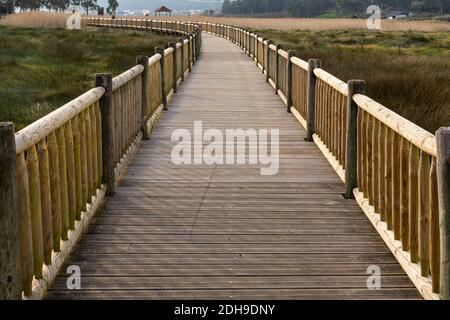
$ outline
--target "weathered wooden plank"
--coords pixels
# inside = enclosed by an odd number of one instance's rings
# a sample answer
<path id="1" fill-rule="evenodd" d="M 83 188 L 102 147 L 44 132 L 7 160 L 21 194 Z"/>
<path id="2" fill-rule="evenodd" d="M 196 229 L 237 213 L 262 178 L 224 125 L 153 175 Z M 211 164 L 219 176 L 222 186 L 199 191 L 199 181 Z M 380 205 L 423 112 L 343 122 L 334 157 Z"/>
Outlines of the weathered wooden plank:
<path id="1" fill-rule="evenodd" d="M 186 300 L 195 299 L 205 300 L 212 299 L 220 299 L 243 300 L 249 297 L 256 299 L 267 300 L 303 299 L 308 300 L 327 300 L 331 297 L 341 300 L 353 299 L 356 297 L 366 300 L 393 299 L 420 299 L 417 295 L 417 290 L 413 288 L 385 289 L 378 290 L 360 289 L 314 289 L 308 288 L 307 290 L 301 289 L 258 289 L 226 290 L 222 289 L 210 290 L 128 290 L 116 290 L 104 291 L 100 290 L 78 291 L 54 291 L 50 293 L 49 299 L 72 299 L 76 300 L 85 299 L 127 299 L 134 300 L 138 299 L 142 300 L 157 299 L 182 299 Z"/>
<path id="2" fill-rule="evenodd" d="M 363 264 L 353 264 L 349 265 L 335 264 L 286 265 L 269 264 L 249 265 L 243 265 L 238 268 L 233 264 L 197 266 L 193 268 L 189 266 L 179 265 L 138 265 L 132 266 L 127 269 L 131 274 L 142 277 L 151 276 L 218 276 L 272 276 L 307 275 L 341 275 L 352 276 L 357 275 L 361 276 L 367 274 L 367 265 Z M 97 265 L 85 265 L 82 270 L 84 276 L 123 276 L 120 266 L 114 265 L 103 265 L 100 271 Z M 405 274 L 402 268 L 397 264 L 379 264 L 382 275 L 401 276 Z M 59 277 L 64 278 L 65 274 Z"/>
<path id="3" fill-rule="evenodd" d="M 242 289 L 246 288 L 257 289 L 262 289 L 270 287 L 274 290 L 292 288 L 307 290 L 312 287 L 317 289 L 332 288 L 356 288 L 367 289 L 367 275 L 359 276 L 332 276 L 328 275 L 316 276 L 311 275 L 301 276 L 257 276 L 235 277 L 230 276 L 224 277 L 141 277 L 137 276 L 133 277 L 114 277 L 113 279 L 104 277 L 91 277 L 83 276 L 83 290 L 145 290 L 149 288 L 170 290 L 173 289 L 185 290 L 206 289 Z M 383 277 L 383 288 L 411 288 L 413 287 L 408 278 L 400 276 L 384 276 Z M 55 290 L 67 288 L 65 277 L 56 280 L 53 286 Z"/>

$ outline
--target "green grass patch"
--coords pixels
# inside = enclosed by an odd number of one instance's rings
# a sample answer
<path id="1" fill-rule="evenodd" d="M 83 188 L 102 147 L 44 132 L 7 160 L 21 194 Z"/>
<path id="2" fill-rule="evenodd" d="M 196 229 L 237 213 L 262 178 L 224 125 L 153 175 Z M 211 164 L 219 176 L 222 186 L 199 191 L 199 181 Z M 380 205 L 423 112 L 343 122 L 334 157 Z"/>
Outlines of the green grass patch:
<path id="1" fill-rule="evenodd" d="M 331 11 L 326 13 L 325 13 L 314 18 L 329 19 L 336 19 L 337 17 L 335 13 L 336 12 Z"/>
<path id="2" fill-rule="evenodd" d="M 135 57 L 140 54 L 153 55 L 155 46 L 163 46 L 174 39 L 168 36 L 161 36 L 151 33 L 98 29 L 74 30 L 0 27 L 0 121 L 14 121 L 18 130 L 64 104 L 93 87 L 95 73 L 111 73 L 116 76 L 135 65 Z"/>

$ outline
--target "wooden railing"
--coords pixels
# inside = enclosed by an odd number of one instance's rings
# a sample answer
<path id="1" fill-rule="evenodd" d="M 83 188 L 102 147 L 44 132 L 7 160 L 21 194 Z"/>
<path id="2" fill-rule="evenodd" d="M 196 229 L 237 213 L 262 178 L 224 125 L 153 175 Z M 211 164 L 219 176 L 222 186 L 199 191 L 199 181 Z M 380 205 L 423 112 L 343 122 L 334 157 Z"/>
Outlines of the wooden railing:
<path id="1" fill-rule="evenodd" d="M 13 124 L 9 123 L 0 123 L 0 156 L 2 165 L 0 169 L 0 217 L 5 223 L 0 224 L 0 295 L 0 299 L 41 298 L 52 281 L 77 240 L 106 195 L 113 197 L 115 186 L 128 162 L 142 139 L 147 139 L 154 124 L 179 84 L 191 69 L 200 52 L 201 34 L 194 24 L 173 22 L 160 25 L 153 22 L 151 27 L 141 20 L 123 19 L 87 18 L 82 22 L 86 26 L 122 28 L 175 33 L 186 36 L 166 49 L 156 49 L 156 54 L 151 57 L 138 56 L 136 66 L 114 78 L 109 74 L 97 74 L 95 81 L 96 87 L 65 105 L 14 134 Z"/>
<path id="2" fill-rule="evenodd" d="M 266 79 L 273 87 L 282 100 L 307 131 L 307 139 L 316 143 L 344 182 L 346 189 L 345 196 L 356 200 L 421 293 L 426 299 L 449 299 L 450 291 L 450 128 L 441 128 L 436 136 L 419 127 L 364 95 L 365 81 L 353 80 L 345 83 L 322 69 L 320 60 L 311 59 L 307 62 L 296 57 L 294 52 L 281 50 L 279 46 L 249 30 L 240 27 L 219 25 L 209 22 L 198 22 L 203 31 L 227 38 L 237 44 L 253 59 L 266 75 Z"/>
<path id="3" fill-rule="evenodd" d="M 441 128 L 436 137 L 384 107 L 364 95 L 364 82 L 351 80 L 346 84 L 319 67 L 321 62 L 313 58 L 306 62 L 296 57 L 294 52 L 287 52 L 253 32 L 237 27 L 210 23 L 131 19 L 113 19 L 93 17 L 82 22 L 90 26 L 176 33 L 186 36 L 185 40 L 165 50 L 160 50 L 152 57 L 139 57 L 139 65 L 114 79 L 109 75 L 98 75 L 96 79 L 97 87 L 14 135 L 10 123 L 0 126 L 2 136 L 0 209 L 4 212 L 18 213 L 4 225 L 3 239 L 7 240 L 8 258 L 20 260 L 23 284 L 17 285 L 16 279 L 21 272 L 12 268 L 8 274 L 7 296 L 12 298 L 19 287 L 27 296 L 33 293 L 40 295 L 55 274 L 105 193 L 114 195 L 114 185 L 124 165 L 141 139 L 147 138 L 153 124 L 182 77 L 191 69 L 199 54 L 201 39 L 197 26 L 206 32 L 227 38 L 243 48 L 256 62 L 287 107 L 306 129 L 308 141 L 315 141 L 345 183 L 345 197 L 354 197 L 419 290 L 425 298 L 449 298 L 450 284 L 449 242 L 450 218 L 450 129 Z M 16 239 L 13 231 L 15 222 L 18 226 L 20 249 L 15 251 L 10 239 Z M 38 285 L 30 286 L 33 275 Z"/>
<path id="4" fill-rule="evenodd" d="M 347 84 L 338 79 L 320 68 L 316 68 L 313 72 L 316 77 L 315 98 L 315 133 L 313 136 L 317 144 L 326 146 L 337 162 L 339 166 L 339 175 L 344 179 L 346 155 L 346 136 L 347 109 L 348 91 Z"/>
<path id="5" fill-rule="evenodd" d="M 397 250 L 410 253 L 406 256 L 411 262 L 420 264 L 419 275 L 427 277 L 431 274 L 433 292 L 438 292 L 440 284 L 440 247 L 439 212 L 436 167 L 436 141 L 434 136 L 421 128 L 374 101 L 363 95 L 354 95 L 353 99 L 358 107 L 358 153 L 357 157 L 358 187 L 355 191 L 355 195 L 364 206 L 370 205 L 370 210 L 379 213 L 379 220 L 385 229 L 393 231 L 385 236 L 401 242 L 397 244 Z"/>

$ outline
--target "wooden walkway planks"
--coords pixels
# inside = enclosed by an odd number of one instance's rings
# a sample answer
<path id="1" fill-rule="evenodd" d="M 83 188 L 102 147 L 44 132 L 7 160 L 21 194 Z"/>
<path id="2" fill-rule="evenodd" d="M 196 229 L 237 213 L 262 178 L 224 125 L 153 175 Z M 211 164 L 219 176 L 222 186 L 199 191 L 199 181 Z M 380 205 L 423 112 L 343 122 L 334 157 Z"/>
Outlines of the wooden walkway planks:
<path id="1" fill-rule="evenodd" d="M 67 274 L 61 273 L 49 291 L 49 299 L 213 299 L 395 299 L 420 298 L 419 294 L 355 202 L 343 198 L 344 186 L 315 145 L 304 141 L 305 133 L 299 123 L 288 113 L 259 70 L 239 48 L 227 40 L 204 34 L 202 56 L 161 119 L 150 140 L 143 143 L 119 185 L 115 197 L 108 199 L 103 211 L 97 217 L 68 262 L 80 266 L 82 275 L 82 290 L 66 290 Z M 261 176 L 259 167 L 249 165 L 227 166 L 175 166 L 170 157 L 173 143 L 169 140 L 174 129 L 185 128 L 192 130 L 194 121 L 203 121 L 203 127 L 224 130 L 230 128 L 280 128 L 280 171 L 276 176 Z M 367 267 L 378 264 L 382 274 L 380 290 L 367 290 Z"/>

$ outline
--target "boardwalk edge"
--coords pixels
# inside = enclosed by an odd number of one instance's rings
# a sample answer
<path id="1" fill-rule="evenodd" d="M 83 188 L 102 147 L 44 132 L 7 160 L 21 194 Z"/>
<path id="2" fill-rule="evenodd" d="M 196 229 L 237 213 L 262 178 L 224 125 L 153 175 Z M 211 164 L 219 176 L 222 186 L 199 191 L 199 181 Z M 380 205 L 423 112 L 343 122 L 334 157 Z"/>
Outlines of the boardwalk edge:
<path id="1" fill-rule="evenodd" d="M 52 262 L 51 266 L 43 265 L 43 279 L 38 279 L 34 278 L 32 286 L 32 296 L 27 296 L 23 295 L 22 300 L 41 300 L 46 296 L 48 288 L 52 284 L 62 267 L 64 263 L 81 237 L 84 231 L 86 231 L 93 217 L 103 205 L 106 192 L 106 185 L 102 185 L 102 188 L 97 190 L 97 193 L 92 203 L 88 206 L 88 210 L 82 213 L 81 220 L 75 222 L 75 229 L 69 231 L 68 240 L 64 241 L 61 241 L 61 248 L 60 252 L 52 252 Z"/>
<path id="2" fill-rule="evenodd" d="M 425 277 L 421 276 L 420 265 L 416 263 L 411 263 L 409 252 L 402 250 L 402 242 L 394 239 L 394 233 L 387 229 L 386 222 L 381 221 L 379 214 L 375 213 L 374 207 L 368 203 L 369 201 L 356 187 L 353 191 L 355 198 L 357 202 L 365 214 L 394 256 L 400 264 L 423 298 L 427 300 L 439 300 L 439 295 L 432 292 L 432 282 L 431 277 Z"/>

